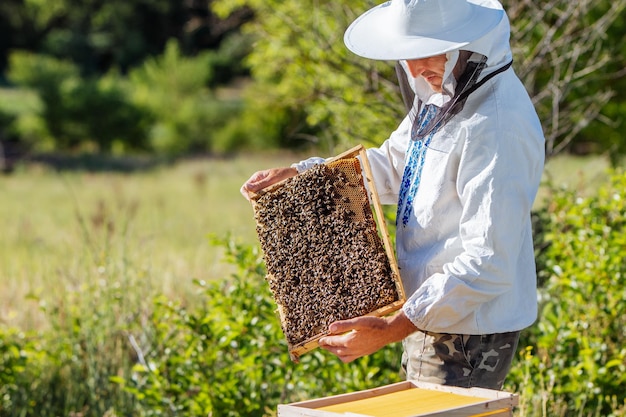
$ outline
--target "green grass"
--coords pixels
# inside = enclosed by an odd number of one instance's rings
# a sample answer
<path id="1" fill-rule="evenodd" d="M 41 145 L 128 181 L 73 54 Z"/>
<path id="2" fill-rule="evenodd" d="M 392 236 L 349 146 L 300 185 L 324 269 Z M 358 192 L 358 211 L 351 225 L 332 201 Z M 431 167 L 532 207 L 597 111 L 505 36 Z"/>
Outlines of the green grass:
<path id="1" fill-rule="evenodd" d="M 0 324 L 13 325 L 27 329 L 40 328 L 50 320 L 42 307 L 56 305 L 70 294 L 100 277 L 109 286 L 128 286 L 118 281 L 132 279 L 142 298 L 158 293 L 192 302 L 193 280 L 214 280 L 229 274 L 229 268 L 220 260 L 221 252 L 210 244 L 209 234 L 225 237 L 229 233 L 237 240 L 250 242 L 256 239 L 253 213 L 249 204 L 239 193 L 239 187 L 255 170 L 293 161 L 294 156 L 269 155 L 222 160 L 198 159 L 131 173 L 117 172 L 55 171 L 42 164 L 22 167 L 10 176 L 0 176 L 0 231 Z"/>

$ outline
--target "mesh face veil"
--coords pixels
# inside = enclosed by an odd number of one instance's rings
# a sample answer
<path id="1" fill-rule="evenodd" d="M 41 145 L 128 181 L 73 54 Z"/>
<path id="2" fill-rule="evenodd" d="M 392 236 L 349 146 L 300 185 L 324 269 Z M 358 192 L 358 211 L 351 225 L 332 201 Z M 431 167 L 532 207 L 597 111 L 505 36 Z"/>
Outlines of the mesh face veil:
<path id="1" fill-rule="evenodd" d="M 411 138 L 414 140 L 423 140 L 445 123 L 456 114 L 461 111 L 468 96 L 473 91 L 482 84 L 477 83 L 478 78 L 483 69 L 486 67 L 487 57 L 477 54 L 473 54 L 480 57 L 479 61 L 473 60 L 474 56 L 468 60 L 466 68 L 459 79 L 456 87 L 454 97 L 441 107 L 437 109 L 436 114 L 427 121 L 421 120 L 418 116 L 424 104 L 420 99 L 416 98 L 409 114 L 413 121 Z"/>

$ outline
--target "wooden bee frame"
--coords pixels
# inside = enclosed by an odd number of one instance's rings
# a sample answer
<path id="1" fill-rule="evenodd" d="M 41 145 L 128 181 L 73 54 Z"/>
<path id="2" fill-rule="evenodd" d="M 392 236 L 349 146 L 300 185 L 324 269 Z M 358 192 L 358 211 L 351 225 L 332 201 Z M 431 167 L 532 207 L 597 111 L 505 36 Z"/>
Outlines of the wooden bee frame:
<path id="1" fill-rule="evenodd" d="M 283 405 L 278 405 L 278 417 L 436 417 L 478 417 L 513 416 L 512 411 L 519 401 L 519 395 L 501 391 L 478 388 L 463 388 L 412 381 L 407 381 L 371 389 Z"/>
<path id="2" fill-rule="evenodd" d="M 400 309 L 406 299 L 393 249 L 365 150 L 361 145 L 326 161 L 317 171 L 312 168 L 296 176 L 272 185 L 251 197 L 257 224 L 257 231 L 268 271 L 267 279 L 278 307 L 278 313 L 287 342 L 291 359 L 297 363 L 299 356 L 319 346 L 318 340 L 326 334 L 330 322 L 362 315 L 383 316 Z M 332 172 L 332 180 L 325 174 L 319 172 Z M 307 238 L 312 234 L 316 243 Z M 333 180 L 340 185 L 328 184 Z"/>

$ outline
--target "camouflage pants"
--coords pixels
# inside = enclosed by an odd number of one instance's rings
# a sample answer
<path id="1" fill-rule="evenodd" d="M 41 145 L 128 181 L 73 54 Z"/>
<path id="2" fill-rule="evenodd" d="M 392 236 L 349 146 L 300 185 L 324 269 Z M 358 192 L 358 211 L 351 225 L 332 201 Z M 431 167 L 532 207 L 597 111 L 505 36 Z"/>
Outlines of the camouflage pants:
<path id="1" fill-rule="evenodd" d="M 407 379 L 446 385 L 452 385 L 466 388 L 473 387 L 479 387 L 500 390 L 508 373 L 517 348 L 520 332 L 514 332 L 484 335 L 462 335 L 415 332 L 403 341 L 404 348 L 402 367 Z"/>

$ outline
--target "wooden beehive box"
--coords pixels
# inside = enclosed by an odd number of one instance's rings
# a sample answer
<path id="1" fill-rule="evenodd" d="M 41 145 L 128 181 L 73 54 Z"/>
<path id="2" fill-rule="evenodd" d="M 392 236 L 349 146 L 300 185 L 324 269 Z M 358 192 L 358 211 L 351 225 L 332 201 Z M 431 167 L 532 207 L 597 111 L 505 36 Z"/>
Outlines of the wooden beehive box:
<path id="1" fill-rule="evenodd" d="M 302 173 L 262 190 L 251 198 L 254 208 L 257 231 L 267 270 L 267 279 L 275 301 L 283 332 L 287 341 L 291 359 L 297 362 L 300 355 L 317 347 L 319 339 L 326 334 L 329 324 L 334 321 L 365 315 L 383 316 L 399 309 L 406 300 L 393 250 L 365 151 L 362 146 L 358 146 Z"/>
<path id="2" fill-rule="evenodd" d="M 278 417 L 405 417 L 436 416 L 457 417 L 512 416 L 512 410 L 518 403 L 518 395 L 500 391 L 477 388 L 461 388 L 411 381 L 406 381 L 373 389 L 278 406 Z"/>

